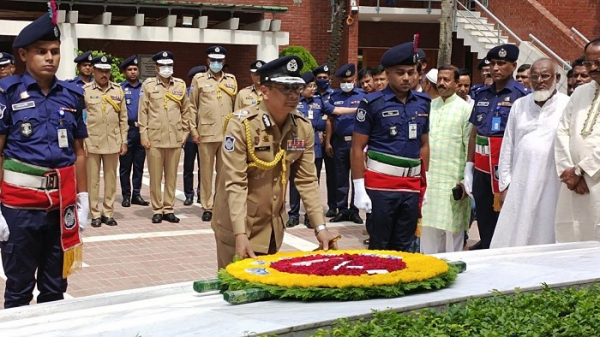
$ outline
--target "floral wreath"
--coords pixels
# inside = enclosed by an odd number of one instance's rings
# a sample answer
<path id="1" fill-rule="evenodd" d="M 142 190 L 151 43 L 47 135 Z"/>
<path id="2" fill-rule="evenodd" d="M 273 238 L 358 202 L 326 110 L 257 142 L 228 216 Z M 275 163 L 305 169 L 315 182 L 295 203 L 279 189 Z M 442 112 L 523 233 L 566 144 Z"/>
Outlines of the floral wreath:
<path id="1" fill-rule="evenodd" d="M 432 256 L 415 253 L 369 250 L 335 250 L 337 251 L 287 252 L 261 256 L 255 259 L 246 259 L 234 262 L 219 271 L 220 284 L 230 291 L 256 289 L 266 292 L 273 298 L 291 298 L 305 300 L 323 300 L 327 299 L 348 300 L 359 300 L 380 297 L 390 298 L 404 295 L 408 292 L 443 288 L 456 279 L 458 268 Z"/>

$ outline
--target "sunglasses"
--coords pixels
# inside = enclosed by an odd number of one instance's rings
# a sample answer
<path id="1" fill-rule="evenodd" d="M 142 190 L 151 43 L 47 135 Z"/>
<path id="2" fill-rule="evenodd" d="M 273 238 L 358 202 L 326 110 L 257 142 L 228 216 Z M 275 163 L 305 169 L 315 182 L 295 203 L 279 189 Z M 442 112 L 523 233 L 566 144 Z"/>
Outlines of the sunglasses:
<path id="1" fill-rule="evenodd" d="M 300 94 L 303 90 L 305 86 L 306 85 L 300 84 L 288 84 L 279 83 L 275 84 L 270 85 L 279 91 L 283 94 L 286 95 L 290 95 L 291 93 Z"/>

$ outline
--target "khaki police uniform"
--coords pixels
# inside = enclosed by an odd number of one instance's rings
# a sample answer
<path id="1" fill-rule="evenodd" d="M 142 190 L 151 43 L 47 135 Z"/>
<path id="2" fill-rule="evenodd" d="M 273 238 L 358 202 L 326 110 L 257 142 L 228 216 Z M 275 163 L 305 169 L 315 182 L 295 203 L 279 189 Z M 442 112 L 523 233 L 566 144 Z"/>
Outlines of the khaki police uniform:
<path id="1" fill-rule="evenodd" d="M 251 85 L 239 91 L 239 93 L 237 94 L 234 106 L 234 111 L 237 111 L 258 103 L 262 102 L 262 95 L 254 85 Z"/>
<path id="2" fill-rule="evenodd" d="M 201 173 L 200 200 L 205 210 L 212 211 L 214 194 L 212 189 L 213 179 L 213 173 L 216 157 L 216 171 L 220 171 L 221 161 L 218 155 L 223 139 L 223 127 L 226 116 L 232 112 L 234 100 L 237 90 L 237 83 L 234 75 L 223 72 L 221 78 L 217 79 L 212 72 L 196 74 L 192 81 L 190 93 L 190 109 L 193 116 L 193 127 L 190 131 L 192 135 L 199 138 L 200 169 Z"/>
<path id="3" fill-rule="evenodd" d="M 94 81 L 83 86 L 87 115 L 87 128 L 89 137 L 85 140 L 84 144 L 87 151 L 87 178 L 91 215 L 93 220 L 102 216 L 113 218 L 114 202 L 116 191 L 116 177 L 119 154 L 122 145 L 127 143 L 127 136 L 128 130 L 126 101 L 121 87 L 117 83 L 109 82 L 105 91 Z M 100 171 L 101 163 L 103 168 L 104 182 L 104 195 L 103 210 L 99 209 L 99 193 Z"/>
<path id="4" fill-rule="evenodd" d="M 138 117 L 138 122 L 140 130 L 140 137 L 142 141 L 149 140 L 151 148 L 147 150 L 147 164 L 150 176 L 150 187 L 151 203 L 154 214 L 164 214 L 173 213 L 175 198 L 177 171 L 183 142 L 189 134 L 189 106 L 186 91 L 186 86 L 184 81 L 178 78 L 171 77 L 167 87 L 157 76 L 144 81 L 141 90 Z M 164 195 L 161 195 L 161 184 L 164 172 Z"/>
<path id="5" fill-rule="evenodd" d="M 295 183 L 302 198 L 311 223 L 315 226 L 325 224 L 314 161 L 314 132 L 310 121 L 300 114 L 296 112 L 290 114 L 281 131 L 274 123 L 263 102 L 246 110 L 237 111 L 228 123 L 222 150 L 223 170 L 218 171 L 214 215 L 211 225 L 215 233 L 219 268 L 224 267 L 232 261 L 235 254 L 235 234 L 246 233 L 250 241 L 253 251 L 257 253 L 270 254 L 279 250 L 282 244 L 287 214 L 285 204 L 286 188 L 291 166 L 296 170 Z M 281 161 L 274 162 L 281 149 L 285 155 L 281 159 L 285 164 L 283 173 Z M 256 165 L 256 159 L 264 161 L 267 166 Z M 251 151 L 256 157 L 252 158 Z"/>

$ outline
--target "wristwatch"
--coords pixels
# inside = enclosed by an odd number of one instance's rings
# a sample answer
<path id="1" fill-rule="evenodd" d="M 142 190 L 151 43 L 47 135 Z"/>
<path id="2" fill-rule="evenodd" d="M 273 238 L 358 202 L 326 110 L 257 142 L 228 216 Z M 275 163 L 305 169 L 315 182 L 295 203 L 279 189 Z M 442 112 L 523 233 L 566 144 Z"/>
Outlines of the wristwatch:
<path id="1" fill-rule="evenodd" d="M 576 165 L 575 167 L 574 174 L 577 176 L 581 177 L 583 174 L 581 168 L 580 169 L 579 165 Z"/>
<path id="2" fill-rule="evenodd" d="M 320 224 L 322 225 L 319 225 L 314 228 L 315 234 L 316 235 L 322 231 L 326 229 L 326 225 L 324 224 Z"/>

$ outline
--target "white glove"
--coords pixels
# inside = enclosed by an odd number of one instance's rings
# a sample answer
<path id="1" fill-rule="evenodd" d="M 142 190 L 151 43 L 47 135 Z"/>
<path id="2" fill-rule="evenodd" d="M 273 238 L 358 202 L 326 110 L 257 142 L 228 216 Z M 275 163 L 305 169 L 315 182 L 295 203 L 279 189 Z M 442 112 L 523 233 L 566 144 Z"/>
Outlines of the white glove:
<path id="1" fill-rule="evenodd" d="M 355 192 L 354 201 L 354 205 L 359 209 L 363 210 L 367 213 L 371 213 L 372 207 L 372 203 L 369 197 L 366 192 L 364 184 L 364 179 L 353 179 L 354 189 L 354 194 Z"/>
<path id="2" fill-rule="evenodd" d="M 427 203 L 427 189 L 426 187 L 423 197 L 422 206 L 426 205 Z M 429 179 L 430 177 L 427 171 L 426 170 L 426 174 L 425 176 L 428 183 L 429 186 Z"/>
<path id="3" fill-rule="evenodd" d="M 464 182 L 463 184 L 465 188 L 465 192 L 471 197 L 473 197 L 472 195 L 473 179 L 474 163 L 472 162 L 467 162 L 465 166 L 464 173 Z"/>
<path id="4" fill-rule="evenodd" d="M 7 223 L 0 210 L 0 242 L 7 241 L 9 238 L 10 232 Z"/>
<path id="5" fill-rule="evenodd" d="M 81 192 L 77 194 L 77 213 L 79 224 L 80 231 L 85 230 L 89 213 L 89 196 L 88 192 Z"/>

